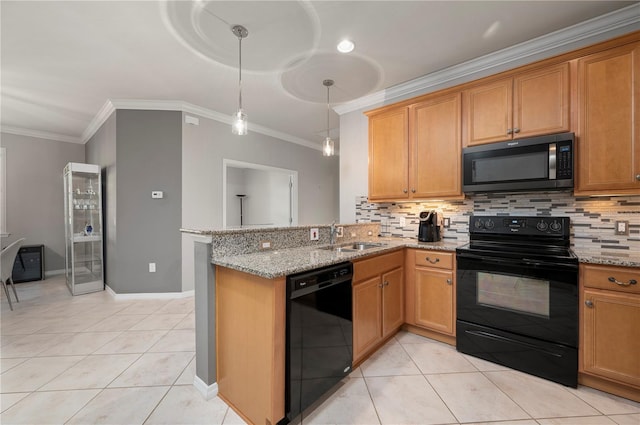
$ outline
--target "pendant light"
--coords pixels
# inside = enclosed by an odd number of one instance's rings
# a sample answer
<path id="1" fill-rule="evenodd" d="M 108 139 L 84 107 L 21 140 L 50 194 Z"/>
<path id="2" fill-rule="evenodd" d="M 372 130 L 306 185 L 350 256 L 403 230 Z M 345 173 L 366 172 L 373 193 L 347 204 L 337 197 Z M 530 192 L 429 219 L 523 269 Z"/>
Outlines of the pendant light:
<path id="1" fill-rule="evenodd" d="M 248 124 L 247 117 L 242 108 L 242 52 L 241 48 L 242 44 L 242 39 L 248 37 L 248 31 L 243 25 L 235 25 L 230 29 L 239 41 L 239 95 L 238 110 L 232 117 L 232 133 L 238 135 L 246 135 L 248 131 Z"/>
<path id="2" fill-rule="evenodd" d="M 329 91 L 330 87 L 334 84 L 334 81 L 330 79 L 323 80 L 323 85 L 327 87 L 327 132 L 326 137 L 323 143 L 323 155 L 328 157 L 334 155 L 334 143 L 329 134 L 330 130 L 330 110 L 329 95 Z"/>

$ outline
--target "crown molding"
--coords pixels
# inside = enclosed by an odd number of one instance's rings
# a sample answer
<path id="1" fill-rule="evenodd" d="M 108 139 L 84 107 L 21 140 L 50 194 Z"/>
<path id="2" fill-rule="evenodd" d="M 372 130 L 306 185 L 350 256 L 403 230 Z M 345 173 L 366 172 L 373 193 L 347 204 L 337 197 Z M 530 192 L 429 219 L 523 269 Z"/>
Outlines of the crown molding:
<path id="1" fill-rule="evenodd" d="M 3 125 L 0 128 L 0 132 L 22 136 L 39 138 L 56 141 L 79 144 L 83 144 L 84 142 L 81 138 L 72 136 L 49 132 L 28 129 Z"/>
<path id="2" fill-rule="evenodd" d="M 93 119 L 82 135 L 82 143 L 86 143 L 104 123 L 115 110 L 122 109 L 134 110 L 179 111 L 196 115 L 231 125 L 231 116 L 217 112 L 213 110 L 182 101 L 172 100 L 118 99 L 109 99 L 103 106 Z M 249 123 L 249 131 L 255 132 L 320 151 L 323 148 L 316 143 L 300 138 L 263 126 Z"/>
<path id="3" fill-rule="evenodd" d="M 340 115 L 366 108 L 389 103 L 395 99 L 419 92 L 427 92 L 429 88 L 441 85 L 467 77 L 469 81 L 479 73 L 513 63 L 578 42 L 628 26 L 640 27 L 640 5 L 635 4 L 630 6 L 524 42 L 426 75 L 409 81 L 359 98 L 333 107 L 334 111 Z"/>

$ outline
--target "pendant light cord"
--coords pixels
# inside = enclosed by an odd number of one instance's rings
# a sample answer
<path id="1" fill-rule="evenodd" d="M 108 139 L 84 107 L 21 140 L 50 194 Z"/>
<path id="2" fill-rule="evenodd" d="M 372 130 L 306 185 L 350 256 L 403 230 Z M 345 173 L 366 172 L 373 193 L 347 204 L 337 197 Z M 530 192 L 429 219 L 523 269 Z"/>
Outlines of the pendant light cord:
<path id="1" fill-rule="evenodd" d="M 329 93 L 330 85 L 327 85 L 327 138 L 331 137 L 330 136 L 329 134 L 330 132 L 330 112 Z"/>
<path id="2" fill-rule="evenodd" d="M 238 36 L 239 42 L 239 110 L 242 110 L 242 36 Z"/>

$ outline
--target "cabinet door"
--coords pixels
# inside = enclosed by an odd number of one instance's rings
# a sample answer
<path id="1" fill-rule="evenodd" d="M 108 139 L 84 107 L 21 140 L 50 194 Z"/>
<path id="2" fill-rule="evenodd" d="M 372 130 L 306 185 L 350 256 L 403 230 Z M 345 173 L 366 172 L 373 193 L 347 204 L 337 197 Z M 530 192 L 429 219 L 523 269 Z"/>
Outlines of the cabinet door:
<path id="1" fill-rule="evenodd" d="M 640 335 L 637 327 L 640 322 L 640 295 L 619 294 L 606 291 L 585 289 L 584 294 L 585 305 L 583 307 L 583 366 L 584 372 L 615 380 L 640 387 L 640 360 L 637 355 L 640 351 Z"/>
<path id="2" fill-rule="evenodd" d="M 640 172 L 640 117 L 638 113 L 640 106 L 640 43 L 634 43 L 584 57 L 578 61 L 578 105 L 579 109 L 578 158 L 578 178 L 576 193 L 595 193 L 640 194 L 640 182 L 636 177 Z"/>
<path id="3" fill-rule="evenodd" d="M 366 351 L 377 343 L 381 338 L 382 291 L 381 290 L 382 284 L 379 276 L 354 284 L 353 291 L 353 339 L 354 361 L 362 356 Z"/>
<path id="4" fill-rule="evenodd" d="M 513 137 L 509 131 L 512 127 L 512 104 L 513 78 L 508 78 L 469 89 L 464 93 L 465 111 L 466 145 L 471 146 L 485 143 L 509 140 Z"/>
<path id="5" fill-rule="evenodd" d="M 408 169 L 408 110 L 405 106 L 369 117 L 369 200 L 384 200 L 408 198 L 409 194 Z"/>
<path id="6" fill-rule="evenodd" d="M 449 271 L 443 271 L 426 269 L 418 267 L 415 270 L 415 324 L 426 328 L 443 333 L 454 335 L 454 296 L 453 273 Z"/>
<path id="7" fill-rule="evenodd" d="M 553 133 L 565 132 L 570 130 L 570 110 L 569 63 L 565 63 L 549 67 L 521 74 L 514 78 L 514 97 L 513 138 L 520 138 Z"/>
<path id="8" fill-rule="evenodd" d="M 411 140 L 410 185 L 411 197 L 418 198 L 449 197 L 462 195 L 460 171 L 461 155 L 461 93 L 450 95 L 423 102 L 410 107 L 410 134 Z"/>
<path id="9" fill-rule="evenodd" d="M 400 327 L 404 322 L 404 276 L 402 267 L 398 269 L 382 274 L 382 303 L 382 336 L 385 337 Z"/>

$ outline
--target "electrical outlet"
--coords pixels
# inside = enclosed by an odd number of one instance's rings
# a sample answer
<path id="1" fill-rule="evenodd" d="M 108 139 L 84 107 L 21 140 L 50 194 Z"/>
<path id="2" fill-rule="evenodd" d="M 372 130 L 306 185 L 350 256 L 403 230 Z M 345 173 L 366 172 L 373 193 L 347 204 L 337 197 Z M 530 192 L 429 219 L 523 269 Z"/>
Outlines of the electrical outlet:
<path id="1" fill-rule="evenodd" d="M 629 235 L 629 221 L 615 221 L 615 235 Z"/>
<path id="2" fill-rule="evenodd" d="M 341 238 L 344 236 L 344 231 L 343 226 L 338 226 L 336 230 L 336 237 Z"/>
<path id="3" fill-rule="evenodd" d="M 403 228 L 406 227 L 406 218 L 404 217 L 399 217 L 399 226 Z"/>
<path id="4" fill-rule="evenodd" d="M 317 228 L 311 228 L 310 231 L 310 239 L 311 241 L 315 241 L 319 240 L 319 229 Z"/>
<path id="5" fill-rule="evenodd" d="M 156 271 L 156 263 L 152 262 L 150 262 L 148 266 L 149 272 L 151 273 L 155 273 Z"/>
<path id="6" fill-rule="evenodd" d="M 271 241 L 269 240 L 262 240 L 264 241 L 260 241 L 260 249 L 265 250 L 271 249 Z"/>
<path id="7" fill-rule="evenodd" d="M 449 217 L 445 217 L 444 219 L 443 217 L 443 227 L 445 228 L 449 228 L 450 226 L 450 219 Z"/>

